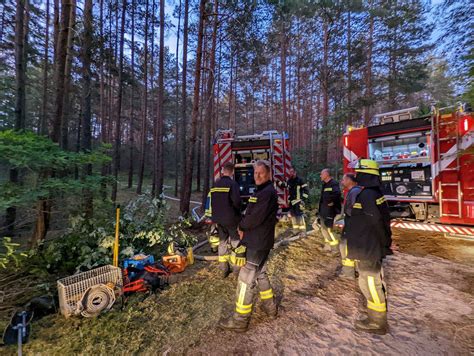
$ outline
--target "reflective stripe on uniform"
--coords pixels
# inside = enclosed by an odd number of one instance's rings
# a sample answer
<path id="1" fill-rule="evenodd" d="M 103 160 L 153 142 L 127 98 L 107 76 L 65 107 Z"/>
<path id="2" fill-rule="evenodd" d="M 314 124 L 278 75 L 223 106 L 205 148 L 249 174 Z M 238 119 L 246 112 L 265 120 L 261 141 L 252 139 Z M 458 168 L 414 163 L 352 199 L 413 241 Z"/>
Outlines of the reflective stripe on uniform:
<path id="1" fill-rule="evenodd" d="M 353 260 L 346 258 L 347 259 L 342 259 L 342 265 L 344 266 L 351 267 L 355 267 L 355 263 L 354 260 Z"/>
<path id="2" fill-rule="evenodd" d="M 257 197 L 250 197 L 249 199 L 249 203 L 256 203 L 257 201 Z"/>
<path id="3" fill-rule="evenodd" d="M 251 313 L 252 309 L 252 304 L 244 305 L 245 304 L 236 303 L 236 307 L 235 311 L 240 314 L 247 314 Z"/>
<path id="4" fill-rule="evenodd" d="M 309 184 L 305 184 L 301 185 L 301 188 L 307 187 L 308 185 Z"/>
<path id="5" fill-rule="evenodd" d="M 353 208 L 354 209 L 362 209 L 362 204 L 360 203 L 354 203 Z"/>
<path id="6" fill-rule="evenodd" d="M 379 205 L 380 205 L 385 202 L 385 198 L 383 195 L 382 197 L 376 200 L 376 204 Z"/>
<path id="7" fill-rule="evenodd" d="M 342 259 L 342 261 L 341 261 L 343 266 L 351 267 L 355 267 L 355 261 L 346 257 L 347 258 Z M 348 254 L 348 245 L 346 241 L 345 246 L 345 256 L 349 255 Z"/>
<path id="8" fill-rule="evenodd" d="M 325 192 L 333 191 L 333 188 L 325 188 L 324 191 Z"/>
<path id="9" fill-rule="evenodd" d="M 265 300 L 273 298 L 273 290 L 271 289 L 267 289 L 269 290 L 262 291 L 260 292 L 260 296 L 261 300 Z"/>
<path id="10" fill-rule="evenodd" d="M 339 242 L 332 232 L 332 230 L 333 229 L 329 228 L 327 230 L 330 237 L 331 237 L 332 241 L 329 241 L 329 245 L 333 246 L 338 245 Z"/>
<path id="11" fill-rule="evenodd" d="M 304 193 L 302 194 L 303 198 L 308 198 L 308 194 Z"/>
<path id="12" fill-rule="evenodd" d="M 231 256 L 227 255 L 221 255 L 219 256 L 218 257 L 218 262 L 220 262 L 224 263 L 229 261 L 229 257 Z"/>
<path id="13" fill-rule="evenodd" d="M 386 307 L 386 303 L 380 303 L 378 304 L 370 302 L 372 301 L 367 301 L 367 307 L 372 310 L 379 312 L 385 312 L 387 311 Z"/>
<path id="14" fill-rule="evenodd" d="M 291 203 L 292 205 L 296 205 L 298 203 L 302 201 L 299 199 L 294 199 L 296 200 L 292 200 Z"/>
<path id="15" fill-rule="evenodd" d="M 368 276 L 368 283 L 369 291 L 371 295 L 373 302 L 372 302 L 368 300 L 367 303 L 367 307 L 375 311 L 381 312 L 385 312 L 386 310 L 386 303 L 381 302 L 376 289 L 375 285 L 375 281 L 373 276 Z"/>
<path id="16" fill-rule="evenodd" d="M 245 296 L 247 288 L 247 284 L 240 281 L 239 282 L 240 289 L 238 298 L 236 304 L 236 312 L 240 314 L 247 314 L 251 313 L 252 309 L 252 304 L 248 304 L 246 305 L 244 304 Z"/>
<path id="17" fill-rule="evenodd" d="M 225 193 L 230 192 L 230 187 L 216 187 L 211 189 L 211 192 L 223 192 Z"/>

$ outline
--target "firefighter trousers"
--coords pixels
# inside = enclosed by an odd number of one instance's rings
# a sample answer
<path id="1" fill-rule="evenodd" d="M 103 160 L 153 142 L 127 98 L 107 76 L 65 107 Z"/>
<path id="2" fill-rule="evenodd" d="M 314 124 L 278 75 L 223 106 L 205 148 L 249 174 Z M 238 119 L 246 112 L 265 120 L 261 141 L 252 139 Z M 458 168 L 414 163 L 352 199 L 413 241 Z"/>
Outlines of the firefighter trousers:
<path id="1" fill-rule="evenodd" d="M 245 262 L 245 247 L 240 245 L 240 240 L 236 226 L 229 227 L 218 224 L 217 229 L 218 229 L 219 239 L 218 256 L 219 268 L 225 271 L 229 270 L 231 266 L 235 270 L 241 267 Z"/>
<path id="2" fill-rule="evenodd" d="M 348 239 L 342 238 L 341 239 L 339 245 L 339 250 L 341 255 L 342 273 L 344 275 L 350 277 L 354 277 L 355 273 L 355 261 L 351 259 L 347 258 L 348 253 L 347 240 Z"/>
<path id="3" fill-rule="evenodd" d="M 300 208 L 299 204 L 295 205 L 297 206 L 292 206 L 290 209 L 291 218 L 292 228 L 298 232 L 306 232 L 306 223 L 304 217 L 304 215 Z"/>
<path id="4" fill-rule="evenodd" d="M 320 229 L 324 239 L 325 245 L 333 250 L 337 250 L 337 247 L 339 243 L 339 237 L 334 233 L 333 229 L 332 220 L 323 218 L 321 218 L 320 221 Z"/>
<path id="5" fill-rule="evenodd" d="M 387 292 L 385 284 L 383 280 L 383 270 L 381 261 L 368 261 L 362 260 L 356 262 L 356 267 L 359 274 L 358 280 L 360 289 L 367 301 L 367 308 L 376 312 L 382 313 L 386 313 L 387 309 Z"/>
<path id="6" fill-rule="evenodd" d="M 266 267 L 268 256 L 271 251 L 265 251 L 247 250 L 247 260 L 245 264 L 241 269 L 239 274 L 236 295 L 234 318 L 246 320 L 250 318 L 252 311 L 255 298 L 257 291 L 262 302 L 262 307 L 267 314 L 276 314 L 276 306 L 272 288 L 266 271 Z"/>

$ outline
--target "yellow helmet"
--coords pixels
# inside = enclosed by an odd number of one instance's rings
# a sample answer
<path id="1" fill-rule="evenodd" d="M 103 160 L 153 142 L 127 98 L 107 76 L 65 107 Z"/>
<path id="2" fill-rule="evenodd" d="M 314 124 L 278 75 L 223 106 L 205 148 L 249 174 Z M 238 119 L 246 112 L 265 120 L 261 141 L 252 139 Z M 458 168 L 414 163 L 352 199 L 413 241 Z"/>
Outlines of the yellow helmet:
<path id="1" fill-rule="evenodd" d="M 379 166 L 377 162 L 373 160 L 367 159 L 360 159 L 350 164 L 349 165 L 350 168 L 354 168 L 356 172 L 357 172 L 369 174 L 380 176 L 379 170 Z"/>

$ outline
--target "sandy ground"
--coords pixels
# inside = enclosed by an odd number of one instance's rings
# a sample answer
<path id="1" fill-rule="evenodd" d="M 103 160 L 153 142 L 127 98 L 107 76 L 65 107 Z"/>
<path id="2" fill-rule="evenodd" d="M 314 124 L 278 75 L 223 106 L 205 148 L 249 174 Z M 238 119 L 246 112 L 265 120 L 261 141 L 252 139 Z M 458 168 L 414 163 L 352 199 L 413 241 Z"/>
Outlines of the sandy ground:
<path id="1" fill-rule="evenodd" d="M 395 232 L 395 240 L 399 246 L 399 252 L 387 259 L 384 266 L 389 295 L 389 315 L 390 333 L 384 336 L 375 336 L 354 331 L 353 323 L 364 311 L 364 303 L 355 282 L 338 278 L 336 271 L 339 261 L 322 253 L 321 236 L 317 234 L 273 251 L 269 270 L 274 289 L 280 303 L 280 314 L 278 320 L 268 321 L 259 308 L 255 311 L 248 333 L 240 334 L 220 331 L 216 326 L 220 319 L 232 313 L 236 278 L 218 279 L 215 265 L 201 262 L 191 267 L 181 282 L 158 294 L 131 298 L 121 312 L 118 304 L 113 311 L 94 319 L 65 319 L 58 315 L 46 317 L 34 324 L 31 342 L 24 349 L 26 354 L 58 355 L 63 354 L 176 354 L 301 355 L 342 354 L 465 355 L 474 353 L 474 243 L 400 230 Z M 14 348 L 0 350 L 14 355 Z"/>

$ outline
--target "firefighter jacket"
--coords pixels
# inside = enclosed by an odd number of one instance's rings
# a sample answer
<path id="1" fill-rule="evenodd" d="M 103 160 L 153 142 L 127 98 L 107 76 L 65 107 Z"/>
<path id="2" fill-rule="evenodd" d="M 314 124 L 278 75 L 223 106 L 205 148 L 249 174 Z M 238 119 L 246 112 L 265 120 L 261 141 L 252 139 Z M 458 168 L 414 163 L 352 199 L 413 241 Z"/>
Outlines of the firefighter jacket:
<path id="1" fill-rule="evenodd" d="M 241 217 L 241 205 L 240 188 L 237 182 L 228 176 L 224 176 L 217 181 L 216 181 L 213 187 L 210 191 L 210 209 L 207 210 L 206 215 L 211 216 L 213 222 L 224 226 L 233 227 L 237 226 Z"/>
<path id="2" fill-rule="evenodd" d="M 289 199 L 291 206 L 295 206 L 305 201 L 308 197 L 308 187 L 301 178 L 297 176 L 293 178 L 288 179 L 287 184 L 289 192 Z"/>
<path id="3" fill-rule="evenodd" d="M 346 196 L 346 198 L 344 204 L 344 226 L 342 234 L 342 238 L 345 238 L 345 228 L 349 222 L 350 219 L 352 214 L 352 208 L 355 202 L 358 195 L 361 191 L 362 189 L 361 187 L 356 185 L 349 190 Z"/>
<path id="4" fill-rule="evenodd" d="M 332 226 L 332 221 L 336 215 L 341 214 L 341 191 L 338 182 L 333 179 L 327 182 L 323 182 L 322 187 L 319 205 L 319 216 L 326 220 L 330 220 L 325 224 Z"/>
<path id="5" fill-rule="evenodd" d="M 278 200 L 278 196 L 272 182 L 270 181 L 256 187 L 254 194 L 249 198 L 249 202 L 244 216 L 239 225 L 239 229 L 244 232 L 242 242 L 247 248 L 255 250 L 268 250 L 272 249 L 274 244 L 275 226 L 277 222 Z"/>
<path id="6" fill-rule="evenodd" d="M 379 261 L 392 251 L 390 250 L 391 240 L 390 214 L 388 205 L 380 189 L 379 177 L 374 175 L 358 173 L 357 177 L 359 184 L 362 188 L 356 198 L 352 207 L 351 216 L 347 223 L 344 236 L 347 240 L 348 250 L 348 259 L 371 261 Z"/>

